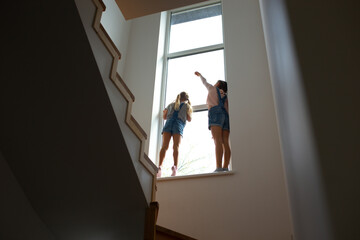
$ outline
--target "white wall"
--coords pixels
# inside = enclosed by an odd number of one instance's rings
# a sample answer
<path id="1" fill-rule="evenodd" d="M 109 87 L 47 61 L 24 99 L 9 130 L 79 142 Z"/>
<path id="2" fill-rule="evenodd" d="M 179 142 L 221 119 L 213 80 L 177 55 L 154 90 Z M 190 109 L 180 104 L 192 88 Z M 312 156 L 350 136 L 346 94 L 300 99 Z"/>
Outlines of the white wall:
<path id="1" fill-rule="evenodd" d="M 155 80 L 158 49 L 158 45 L 160 25 L 160 13 L 151 15 L 135 19 L 132 20 L 132 24 L 130 34 L 125 67 L 123 79 L 135 97 L 135 101 L 133 105 L 132 114 L 147 134 L 149 139 L 151 125 Z M 148 139 L 145 149 L 146 154 L 149 148 L 149 141 Z"/>
<path id="2" fill-rule="evenodd" d="M 127 52 L 128 42 L 131 26 L 131 20 L 125 20 L 125 19 L 115 1 L 116 0 L 103 0 L 106 7 L 106 9 L 102 16 L 101 21 L 102 24 L 109 35 L 119 50 L 121 54 L 121 59 L 119 62 L 118 68 L 117 70 L 121 77 L 123 75 L 125 66 L 125 62 Z"/>
<path id="3" fill-rule="evenodd" d="M 260 13 L 259 2 L 251 0 L 223 0 L 226 69 L 227 79 L 229 86 L 230 114 L 232 127 L 231 135 L 234 175 L 158 182 L 157 200 L 160 204 L 158 224 L 199 239 L 244 239 L 249 240 L 290 239 L 292 231 L 281 152 L 272 92 Z M 152 103 L 154 94 L 157 54 L 160 14 L 156 14 L 133 20 L 131 28 L 124 75 L 124 79 L 136 98 L 133 108 L 134 117 L 138 120 L 147 133 L 150 133 Z"/>

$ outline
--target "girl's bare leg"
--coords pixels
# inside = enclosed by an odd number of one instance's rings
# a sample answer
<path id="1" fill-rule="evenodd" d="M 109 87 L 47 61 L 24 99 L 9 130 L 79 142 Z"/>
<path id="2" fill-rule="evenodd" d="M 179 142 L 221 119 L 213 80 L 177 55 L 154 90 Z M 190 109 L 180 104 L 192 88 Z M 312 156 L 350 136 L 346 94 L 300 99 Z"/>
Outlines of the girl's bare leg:
<path id="1" fill-rule="evenodd" d="M 222 134 L 223 143 L 224 155 L 224 163 L 223 168 L 228 168 L 230 162 L 231 152 L 229 141 L 229 136 L 230 132 L 226 130 L 224 130 Z"/>
<path id="2" fill-rule="evenodd" d="M 165 132 L 163 132 L 163 140 L 162 145 L 159 156 L 159 167 L 161 167 L 163 163 L 167 149 L 168 149 L 170 140 L 171 138 L 171 133 Z"/>
<path id="3" fill-rule="evenodd" d="M 219 126 L 211 126 L 211 131 L 214 141 L 215 145 L 216 163 L 216 168 L 222 168 L 222 164 L 223 146 L 223 140 L 222 133 L 223 131 L 221 127 Z"/>
<path id="4" fill-rule="evenodd" d="M 173 137 L 173 152 L 174 166 L 176 166 L 177 168 L 178 163 L 179 147 L 181 140 L 181 135 L 179 134 L 174 134 Z"/>

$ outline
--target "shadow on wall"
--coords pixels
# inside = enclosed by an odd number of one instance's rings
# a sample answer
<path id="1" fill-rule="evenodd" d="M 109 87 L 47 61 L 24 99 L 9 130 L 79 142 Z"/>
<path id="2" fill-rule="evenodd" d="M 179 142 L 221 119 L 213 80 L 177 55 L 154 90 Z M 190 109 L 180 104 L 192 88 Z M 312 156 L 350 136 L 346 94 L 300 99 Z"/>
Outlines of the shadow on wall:
<path id="1" fill-rule="evenodd" d="M 310 9 L 307 3 L 282 0 L 261 1 L 266 38 L 279 121 L 282 142 L 296 239 L 354 239 L 359 237 L 358 229 L 360 210 L 357 206 L 360 201 L 360 190 L 357 186 L 359 179 L 359 124 L 360 95 L 358 94 L 359 84 L 355 79 L 360 79 L 358 67 L 360 32 L 358 25 L 359 19 L 357 11 L 359 4 L 354 1 L 344 1 L 340 3 L 329 3 L 324 5 L 322 1 L 313 1 Z"/>

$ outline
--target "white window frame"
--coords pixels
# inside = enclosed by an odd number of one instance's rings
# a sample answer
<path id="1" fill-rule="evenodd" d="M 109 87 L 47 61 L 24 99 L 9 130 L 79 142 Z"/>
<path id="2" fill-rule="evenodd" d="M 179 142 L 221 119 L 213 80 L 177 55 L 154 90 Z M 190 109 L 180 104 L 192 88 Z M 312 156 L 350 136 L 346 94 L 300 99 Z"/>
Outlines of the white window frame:
<path id="1" fill-rule="evenodd" d="M 166 21 L 165 40 L 164 49 L 163 66 L 161 87 L 160 110 L 159 114 L 160 118 L 159 117 L 160 124 L 159 122 L 160 129 L 162 129 L 165 121 L 162 118 L 162 110 L 166 107 L 165 99 L 166 101 L 166 89 L 168 68 L 168 64 L 169 60 L 188 56 L 197 54 L 206 53 L 219 50 L 225 50 L 224 43 L 218 44 L 181 51 L 169 53 L 170 41 L 171 17 L 172 15 L 177 13 L 194 9 L 204 8 L 213 5 L 219 4 L 223 5 L 221 1 L 215 0 L 217 1 L 208 1 L 205 3 L 201 3 L 173 10 L 168 11 L 166 15 Z M 194 113 L 204 111 L 208 111 L 206 103 L 204 104 L 196 105 L 192 105 Z M 160 152 L 161 147 L 162 139 L 161 131 L 159 131 L 158 136 L 157 152 Z M 159 157 L 157 154 L 156 159 L 158 165 L 159 162 Z"/>

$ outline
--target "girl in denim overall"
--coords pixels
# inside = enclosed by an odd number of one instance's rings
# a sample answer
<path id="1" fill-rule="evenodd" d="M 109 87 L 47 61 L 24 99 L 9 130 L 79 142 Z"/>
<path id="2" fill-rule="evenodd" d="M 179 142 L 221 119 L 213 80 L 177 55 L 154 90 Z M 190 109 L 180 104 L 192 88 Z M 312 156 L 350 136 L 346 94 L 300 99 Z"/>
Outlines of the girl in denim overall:
<path id="1" fill-rule="evenodd" d="M 165 126 L 164 126 L 162 131 L 163 139 L 162 147 L 160 151 L 159 158 L 159 165 L 157 177 L 161 177 L 161 169 L 163 161 L 172 136 L 173 139 L 173 154 L 174 164 L 172 167 L 172 172 L 171 176 L 176 176 L 178 161 L 179 147 L 183 133 L 184 128 L 186 124 L 186 121 L 191 121 L 192 108 L 190 103 L 188 94 L 185 92 L 181 92 L 173 103 L 169 104 L 163 112 L 163 119 L 166 120 Z"/>
<path id="2" fill-rule="evenodd" d="M 230 126 L 229 121 L 227 92 L 227 82 L 219 80 L 215 85 L 212 85 L 206 81 L 206 80 L 199 72 L 195 72 L 195 75 L 200 77 L 204 85 L 208 90 L 207 104 L 208 108 L 208 126 L 211 131 L 214 141 L 215 145 L 216 163 L 216 168 L 215 172 L 229 171 L 228 167 L 230 162 L 231 152 L 229 142 Z M 222 160 L 224 155 L 224 163 Z"/>

